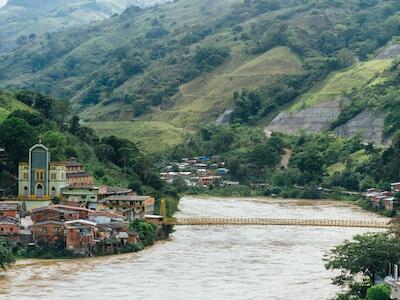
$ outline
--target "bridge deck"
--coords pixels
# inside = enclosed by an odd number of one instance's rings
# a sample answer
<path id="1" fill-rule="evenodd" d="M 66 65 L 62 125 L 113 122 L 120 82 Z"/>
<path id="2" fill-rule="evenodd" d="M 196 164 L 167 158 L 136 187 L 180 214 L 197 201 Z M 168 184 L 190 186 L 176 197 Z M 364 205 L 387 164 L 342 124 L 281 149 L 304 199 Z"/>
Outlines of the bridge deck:
<path id="1" fill-rule="evenodd" d="M 238 226 L 251 225 L 261 225 L 268 226 L 266 225 L 287 226 L 302 226 L 325 227 L 347 227 L 370 228 L 379 228 L 386 229 L 390 227 L 389 221 L 381 221 L 375 220 L 371 221 L 355 220 L 337 220 L 315 219 L 280 219 L 258 218 L 180 218 L 176 219 L 172 219 L 165 221 L 165 224 L 170 225 L 192 226 L 193 225 L 201 226 L 210 225 L 234 225 Z"/>

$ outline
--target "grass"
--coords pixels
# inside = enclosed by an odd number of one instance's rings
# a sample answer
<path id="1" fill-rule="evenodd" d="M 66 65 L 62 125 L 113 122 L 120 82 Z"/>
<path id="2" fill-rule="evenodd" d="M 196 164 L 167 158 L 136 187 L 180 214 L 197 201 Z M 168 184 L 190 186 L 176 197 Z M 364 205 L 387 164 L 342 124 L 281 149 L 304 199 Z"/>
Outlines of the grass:
<path id="1" fill-rule="evenodd" d="M 0 107 L 0 124 L 6 119 L 9 114 L 9 111 L 6 110 Z"/>
<path id="2" fill-rule="evenodd" d="M 160 122 L 142 121 L 137 121 L 133 122 L 91 122 L 86 124 L 88 127 L 93 128 L 100 137 L 114 135 L 118 137 L 125 138 L 138 144 L 140 148 L 147 152 L 152 154 L 159 153 L 172 149 L 175 146 L 183 142 L 186 135 L 186 132 L 182 129 L 177 128 L 165 123 Z"/>
<path id="3" fill-rule="evenodd" d="M 233 105 L 233 95 L 234 91 L 239 91 L 245 88 L 251 89 L 267 85 L 272 76 L 284 74 L 301 74 L 303 71 L 302 64 L 299 58 L 286 47 L 277 47 L 259 56 L 246 56 L 241 49 L 233 49 L 231 60 L 213 72 L 199 77 L 192 81 L 181 86 L 180 91 L 175 97 L 173 106 L 162 112 L 153 113 L 145 117 L 146 119 L 167 122 L 180 127 L 187 127 L 198 122 L 205 123 L 215 119 L 227 108 Z"/>
<path id="4" fill-rule="evenodd" d="M 352 161 L 354 163 L 358 165 L 364 163 L 368 160 L 368 156 L 365 152 L 365 150 L 360 150 L 356 152 L 351 154 L 348 159 Z M 346 163 L 344 162 L 338 162 L 328 167 L 327 170 L 328 175 L 332 175 L 337 172 L 342 173 L 346 168 Z"/>
<path id="5" fill-rule="evenodd" d="M 379 81 L 380 75 L 391 65 L 392 61 L 390 58 L 386 60 L 373 60 L 366 62 L 356 64 L 344 70 L 336 72 L 331 75 L 325 80 L 314 87 L 309 93 L 303 94 L 288 110 L 292 112 L 300 110 L 303 108 L 313 106 L 323 101 L 328 101 L 338 96 L 344 95 L 349 92 L 354 88 L 360 88 L 368 84 L 372 81 Z"/>

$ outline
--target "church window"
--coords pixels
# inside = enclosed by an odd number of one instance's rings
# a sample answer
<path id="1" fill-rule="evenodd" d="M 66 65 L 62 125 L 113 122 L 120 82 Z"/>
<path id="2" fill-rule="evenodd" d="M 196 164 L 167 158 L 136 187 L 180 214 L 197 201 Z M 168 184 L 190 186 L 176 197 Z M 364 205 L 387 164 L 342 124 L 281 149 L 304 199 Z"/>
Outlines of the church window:
<path id="1" fill-rule="evenodd" d="M 51 194 L 52 197 L 56 197 L 56 191 L 55 187 L 52 187 Z"/>
<path id="2" fill-rule="evenodd" d="M 24 180 L 28 180 L 28 173 L 24 172 L 23 174 L 23 178 Z"/>

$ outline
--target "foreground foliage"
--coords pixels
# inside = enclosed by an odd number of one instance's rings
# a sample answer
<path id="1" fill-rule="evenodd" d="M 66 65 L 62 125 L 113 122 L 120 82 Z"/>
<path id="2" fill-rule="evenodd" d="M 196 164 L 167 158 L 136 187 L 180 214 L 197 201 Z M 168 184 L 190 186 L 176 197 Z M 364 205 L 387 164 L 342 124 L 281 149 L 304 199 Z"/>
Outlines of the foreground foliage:
<path id="1" fill-rule="evenodd" d="M 0 271 L 2 270 L 4 271 L 11 267 L 15 262 L 15 258 L 12 252 L 12 244 L 8 239 L 4 238 L 0 238 Z"/>
<path id="2" fill-rule="evenodd" d="M 354 236 L 352 241 L 347 240 L 334 248 L 325 256 L 326 268 L 340 271 L 340 274 L 333 279 L 333 283 L 343 288 L 348 295 L 353 295 L 362 298 L 366 296 L 368 290 L 375 282 L 378 276 L 382 278 L 387 274 L 387 269 L 390 263 L 397 263 L 400 258 L 400 242 L 394 237 L 385 233 L 366 233 L 368 234 Z"/>

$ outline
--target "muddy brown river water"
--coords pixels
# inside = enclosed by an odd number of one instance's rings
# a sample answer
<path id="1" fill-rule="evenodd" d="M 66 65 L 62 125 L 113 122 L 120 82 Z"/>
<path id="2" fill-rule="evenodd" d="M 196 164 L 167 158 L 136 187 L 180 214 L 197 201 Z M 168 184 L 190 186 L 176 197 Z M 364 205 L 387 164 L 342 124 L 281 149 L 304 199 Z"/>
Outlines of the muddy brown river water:
<path id="1" fill-rule="evenodd" d="M 177 227 L 170 239 L 138 253 L 96 258 L 68 260 L 21 260 L 9 271 L 0 275 L 0 299 L 179 299 L 249 299 L 312 300 L 329 299 L 335 295 L 337 288 L 331 284 L 333 273 L 324 269 L 322 258 L 329 249 L 356 234 L 369 231 L 368 229 L 346 228 L 262 226 L 211 226 L 185 227 Z M 330 219 L 348 219 L 367 220 L 382 218 L 374 214 L 363 211 L 357 207 L 339 202 L 323 201 L 281 200 L 262 198 L 215 198 L 185 197 L 181 200 L 179 217 L 244 217 Z"/>

